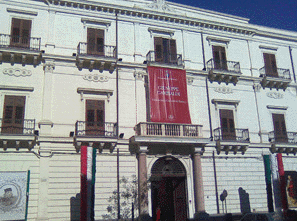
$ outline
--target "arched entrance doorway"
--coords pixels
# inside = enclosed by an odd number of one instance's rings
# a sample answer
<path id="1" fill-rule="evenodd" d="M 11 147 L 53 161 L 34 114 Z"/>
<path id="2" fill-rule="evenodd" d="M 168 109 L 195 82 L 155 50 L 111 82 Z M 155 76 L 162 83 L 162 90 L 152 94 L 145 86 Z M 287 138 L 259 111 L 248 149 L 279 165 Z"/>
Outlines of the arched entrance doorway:
<path id="1" fill-rule="evenodd" d="M 177 158 L 170 156 L 166 156 L 157 160 L 153 165 L 151 172 L 151 188 L 152 210 L 152 214 L 153 220 L 157 220 L 158 217 L 161 220 L 166 220 L 170 221 L 179 220 L 187 220 L 187 203 L 186 180 L 186 171 L 183 165 Z"/>

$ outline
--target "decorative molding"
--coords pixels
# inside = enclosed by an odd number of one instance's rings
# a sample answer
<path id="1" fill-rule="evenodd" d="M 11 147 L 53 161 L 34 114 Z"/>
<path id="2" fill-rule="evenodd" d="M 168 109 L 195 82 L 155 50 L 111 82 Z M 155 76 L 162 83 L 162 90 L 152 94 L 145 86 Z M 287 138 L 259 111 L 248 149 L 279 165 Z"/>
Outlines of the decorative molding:
<path id="1" fill-rule="evenodd" d="M 107 76 L 103 75 L 95 74 L 87 74 L 83 76 L 84 81 L 85 80 L 97 82 L 108 82 L 108 80 L 109 80 Z"/>
<path id="2" fill-rule="evenodd" d="M 262 45 L 259 45 L 259 48 L 262 49 L 270 50 L 277 51 L 278 47 L 274 47 Z"/>
<path id="3" fill-rule="evenodd" d="M 234 100 L 218 99 L 212 99 L 212 103 L 215 104 L 216 108 L 216 110 L 219 104 L 226 105 L 230 105 L 235 107 L 235 110 L 240 102 L 240 100 Z"/>
<path id="4" fill-rule="evenodd" d="M 226 46 L 230 43 L 230 39 L 225 38 L 221 38 L 217 37 L 207 36 L 206 40 L 208 41 L 209 45 L 211 45 L 213 43 L 221 43 L 226 45 Z"/>
<path id="5" fill-rule="evenodd" d="M 192 85 L 192 84 L 194 80 L 194 78 L 192 77 L 187 77 L 187 83 L 188 85 Z"/>
<path id="6" fill-rule="evenodd" d="M 135 76 L 136 80 L 143 80 L 143 79 L 146 74 L 146 72 L 142 70 L 139 70 L 135 69 L 134 74 L 134 78 Z"/>
<path id="7" fill-rule="evenodd" d="M 32 74 L 33 73 L 29 70 L 17 68 L 7 68 L 3 69 L 3 74 L 11 76 L 22 77 L 31 76 Z"/>
<path id="8" fill-rule="evenodd" d="M 286 106 L 280 106 L 270 105 L 265 106 L 269 109 L 283 110 L 287 110 L 289 108 Z"/>
<path id="9" fill-rule="evenodd" d="M 254 91 L 256 92 L 260 92 L 261 87 L 262 88 L 261 84 L 257 83 L 258 84 L 254 84 L 253 87 Z"/>
<path id="10" fill-rule="evenodd" d="M 15 86 L 10 86 L 0 85 L 0 90 L 4 90 L 19 91 L 26 91 L 33 92 L 34 90 L 34 88 L 33 87 L 29 87 Z"/>
<path id="11" fill-rule="evenodd" d="M 53 71 L 55 68 L 55 64 L 53 60 L 48 60 L 50 61 L 45 61 L 44 66 L 43 64 L 43 68 L 45 72 L 46 73 L 53 73 Z"/>
<path id="12" fill-rule="evenodd" d="M 282 99 L 284 96 L 284 94 L 277 92 L 270 92 L 266 93 L 267 97 L 277 99 Z"/>
<path id="13" fill-rule="evenodd" d="M 171 30 L 164 29 L 160 29 L 149 27 L 148 30 L 150 33 L 150 34 L 152 38 L 153 34 L 160 35 L 164 35 L 170 37 L 170 38 L 174 36 L 175 31 Z"/>
<path id="14" fill-rule="evenodd" d="M 173 9 L 169 6 L 168 5 L 165 1 L 166 0 L 153 0 L 153 3 L 149 4 L 148 7 L 149 8 L 156 10 L 165 11 L 173 11 L 175 10 L 171 10 Z"/>
<path id="15" fill-rule="evenodd" d="M 113 90 L 103 89 L 86 88 L 77 88 L 77 92 L 80 93 L 81 97 L 81 101 L 83 101 L 83 94 L 87 94 L 100 95 L 106 95 L 107 97 L 107 99 L 108 103 L 110 99 L 110 96 L 114 95 L 113 94 Z"/>
<path id="16" fill-rule="evenodd" d="M 38 14 L 38 12 L 24 10 L 9 8 L 7 8 L 7 12 L 9 12 L 23 14 L 35 16 L 39 15 Z"/>
<path id="17" fill-rule="evenodd" d="M 232 94 L 233 92 L 233 90 L 231 88 L 223 86 L 224 87 L 218 87 L 214 88 L 214 91 L 218 93 L 227 94 Z"/>
<path id="18" fill-rule="evenodd" d="M 84 25 L 85 28 L 87 24 L 102 26 L 104 26 L 106 29 L 107 31 L 110 25 L 111 27 L 111 22 L 106 21 L 102 20 L 87 19 L 83 18 L 82 17 L 81 21 Z"/>

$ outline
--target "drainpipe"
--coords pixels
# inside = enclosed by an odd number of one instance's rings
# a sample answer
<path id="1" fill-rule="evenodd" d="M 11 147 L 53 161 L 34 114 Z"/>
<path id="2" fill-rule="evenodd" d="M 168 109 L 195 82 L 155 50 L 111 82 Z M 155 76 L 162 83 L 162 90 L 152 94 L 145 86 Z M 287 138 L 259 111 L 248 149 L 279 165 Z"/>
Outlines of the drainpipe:
<path id="1" fill-rule="evenodd" d="M 213 161 L 214 175 L 215 185 L 216 201 L 217 207 L 217 211 L 218 215 L 220 212 L 219 203 L 218 188 L 217 181 L 216 168 L 215 157 L 215 153 L 213 150 Z"/>
<path id="2" fill-rule="evenodd" d="M 294 67 L 293 59 L 292 54 L 292 50 L 291 46 L 289 46 L 289 50 L 291 62 L 293 73 L 293 75 L 295 83 L 297 83 L 296 78 Z"/>
<path id="3" fill-rule="evenodd" d="M 211 115 L 210 100 L 208 86 L 208 77 L 206 77 L 206 92 L 207 96 L 208 112 L 209 117 L 210 133 L 210 138 L 211 142 L 213 140 L 212 125 Z M 204 46 L 203 38 L 203 34 L 201 31 L 201 40 L 202 46 L 203 62 L 203 70 L 206 71 L 205 53 Z"/>
<path id="4" fill-rule="evenodd" d="M 260 143 L 262 143 L 263 139 L 262 141 L 262 135 L 260 119 L 259 111 L 258 107 L 257 92 L 259 91 L 260 87 L 260 85 L 254 83 L 253 88 L 255 97 L 256 109 L 258 119 L 259 135 L 260 139 Z M 250 51 L 249 40 L 247 40 L 248 51 L 250 63 L 250 67 L 251 75 L 253 78 L 253 73 L 252 68 L 253 68 L 252 64 L 251 55 Z"/>
<path id="5" fill-rule="evenodd" d="M 117 138 L 119 135 L 119 83 L 118 60 L 118 11 L 116 11 L 116 59 L 117 57 L 116 66 L 116 111 L 117 121 L 116 128 Z"/>
<path id="6" fill-rule="evenodd" d="M 118 62 L 118 11 L 116 11 L 116 59 L 117 57 L 116 66 L 116 111 L 117 120 L 116 127 L 116 133 L 118 138 L 119 136 L 119 81 Z M 119 148 L 117 148 L 117 219 L 119 220 L 121 219 L 120 212 L 120 185 L 119 166 Z"/>

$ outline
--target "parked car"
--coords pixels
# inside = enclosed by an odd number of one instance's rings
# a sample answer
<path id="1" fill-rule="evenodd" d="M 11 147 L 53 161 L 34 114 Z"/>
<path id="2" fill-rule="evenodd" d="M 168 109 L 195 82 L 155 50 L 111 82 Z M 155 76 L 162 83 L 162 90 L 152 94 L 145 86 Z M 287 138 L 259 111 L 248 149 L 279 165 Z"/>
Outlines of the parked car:
<path id="1" fill-rule="evenodd" d="M 274 221 L 274 216 L 273 218 L 274 213 L 264 212 L 254 212 L 252 213 L 248 213 L 243 216 L 240 220 L 243 221 Z"/>

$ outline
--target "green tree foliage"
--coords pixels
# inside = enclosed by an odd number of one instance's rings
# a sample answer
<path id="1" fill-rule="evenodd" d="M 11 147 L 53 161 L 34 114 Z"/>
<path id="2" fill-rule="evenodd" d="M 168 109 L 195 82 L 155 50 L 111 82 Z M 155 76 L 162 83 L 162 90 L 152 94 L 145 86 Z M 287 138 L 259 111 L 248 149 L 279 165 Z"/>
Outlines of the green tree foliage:
<path id="1" fill-rule="evenodd" d="M 134 175 L 129 178 L 123 177 L 120 180 L 120 216 L 121 220 L 131 220 L 132 218 L 132 203 L 134 206 L 135 213 L 138 208 L 138 183 L 137 179 L 135 175 Z M 118 217 L 118 195 L 117 190 L 114 190 L 108 201 L 110 203 L 107 208 L 107 214 L 102 215 L 104 221 L 105 220 L 116 220 Z"/>

